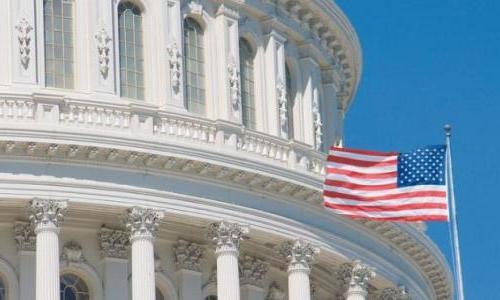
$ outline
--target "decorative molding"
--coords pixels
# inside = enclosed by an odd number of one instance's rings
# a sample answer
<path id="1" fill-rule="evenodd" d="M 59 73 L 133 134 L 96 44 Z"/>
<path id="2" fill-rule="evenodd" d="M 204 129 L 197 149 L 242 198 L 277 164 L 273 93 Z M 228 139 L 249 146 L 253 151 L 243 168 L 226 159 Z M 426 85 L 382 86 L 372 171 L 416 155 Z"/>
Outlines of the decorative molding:
<path id="1" fill-rule="evenodd" d="M 319 248 L 306 241 L 301 239 L 298 239 L 294 241 L 287 241 L 283 243 L 281 247 L 280 252 L 287 260 L 289 264 L 287 269 L 290 271 L 299 270 L 303 270 L 310 271 L 313 261 L 314 263 L 315 256 L 319 254 L 320 250 Z"/>
<path id="2" fill-rule="evenodd" d="M 62 200 L 42 199 L 36 198 L 31 201 L 29 206 L 30 214 L 29 218 L 33 227 L 34 227 L 36 233 L 38 226 L 55 225 L 53 226 L 58 227 L 60 222 L 62 221 L 67 207 L 67 200 Z"/>
<path id="3" fill-rule="evenodd" d="M 277 81 L 276 87 L 277 91 L 277 100 L 279 108 L 280 135 L 282 139 L 287 139 L 289 135 L 288 130 L 288 114 L 287 109 L 288 111 L 287 102 L 287 96 L 286 85 L 283 79 L 279 78 Z"/>
<path id="4" fill-rule="evenodd" d="M 268 294 L 267 295 L 266 300 L 285 300 L 286 298 L 286 294 L 280 286 L 275 282 L 273 282 L 270 286 L 268 290 Z"/>
<path id="5" fill-rule="evenodd" d="M 193 270 L 191 271 L 201 272 L 201 264 L 204 252 L 204 250 L 201 245 L 191 242 L 186 241 L 181 239 L 177 241 L 173 248 L 174 249 L 175 261 L 177 268 L 180 269 Z"/>
<path id="6" fill-rule="evenodd" d="M 376 300 L 410 300 L 410 297 L 404 286 L 401 286 L 397 288 L 393 287 L 389 288 L 385 288 L 381 290 L 376 293 Z"/>
<path id="7" fill-rule="evenodd" d="M 19 251 L 36 251 L 36 236 L 30 223 L 26 222 L 17 221 L 14 225 L 14 236 L 18 250 Z"/>
<path id="8" fill-rule="evenodd" d="M 323 131 L 322 127 L 323 125 L 321 117 L 320 105 L 319 101 L 319 97 L 313 97 L 312 109 L 313 119 L 314 132 L 315 142 L 314 147 L 316 151 L 320 151 L 323 143 Z"/>
<path id="9" fill-rule="evenodd" d="M 247 255 L 243 255 L 240 259 L 240 274 L 241 284 L 247 284 L 259 287 L 262 287 L 265 278 L 269 269 L 269 264 L 258 258 L 251 256 Z"/>
<path id="10" fill-rule="evenodd" d="M 100 72 L 103 78 L 107 78 L 109 70 L 109 66 L 110 56 L 109 58 L 110 51 L 110 47 L 108 44 L 113 40 L 108 34 L 105 28 L 101 26 L 101 28 L 97 30 L 94 36 L 97 42 L 98 59 Z"/>
<path id="11" fill-rule="evenodd" d="M 127 229 L 130 233 L 130 238 L 132 242 L 136 238 L 154 238 L 156 234 L 157 230 L 159 226 L 159 222 L 164 216 L 164 212 L 157 210 L 138 207 L 134 207 L 127 209 L 124 218 L 125 225 Z"/>
<path id="12" fill-rule="evenodd" d="M 61 262 L 62 261 L 67 264 L 74 263 L 78 264 L 79 263 L 83 263 L 87 262 L 83 255 L 83 251 L 81 245 L 75 241 L 71 240 L 71 241 L 67 242 L 63 247 L 61 258 Z"/>
<path id="13" fill-rule="evenodd" d="M 121 230 L 112 229 L 102 226 L 98 234 L 99 246 L 102 257 L 110 257 L 114 258 L 127 259 L 129 254 L 130 242 L 129 240 L 130 236 L 128 232 Z"/>
<path id="14" fill-rule="evenodd" d="M 232 223 L 225 221 L 218 222 L 209 224 L 208 233 L 208 237 L 213 241 L 216 246 L 216 251 L 222 251 L 227 250 L 238 251 L 240 243 L 240 241 L 244 239 L 244 235 L 249 233 L 249 226 L 243 225 L 236 223 Z"/>
<path id="15" fill-rule="evenodd" d="M 182 69 L 182 56 L 179 47 L 175 41 L 167 47 L 167 51 L 169 58 L 169 63 L 171 83 L 172 88 L 177 94 L 180 90 L 181 85 Z"/>
<path id="16" fill-rule="evenodd" d="M 364 289 L 368 288 L 367 287 L 368 282 L 374 278 L 376 277 L 375 269 L 365 264 L 363 264 L 358 260 L 354 260 L 353 264 L 349 286 L 352 287 L 358 286 Z"/>
<path id="17" fill-rule="evenodd" d="M 20 60 L 22 66 L 26 69 L 28 68 L 31 54 L 31 32 L 34 28 L 32 26 L 26 18 L 21 18 L 15 27 L 18 33 L 18 41 Z"/>
<path id="18" fill-rule="evenodd" d="M 241 102 L 240 79 L 240 72 L 234 56 L 231 56 L 227 67 L 230 96 L 230 100 L 234 118 L 239 119 L 240 117 Z"/>

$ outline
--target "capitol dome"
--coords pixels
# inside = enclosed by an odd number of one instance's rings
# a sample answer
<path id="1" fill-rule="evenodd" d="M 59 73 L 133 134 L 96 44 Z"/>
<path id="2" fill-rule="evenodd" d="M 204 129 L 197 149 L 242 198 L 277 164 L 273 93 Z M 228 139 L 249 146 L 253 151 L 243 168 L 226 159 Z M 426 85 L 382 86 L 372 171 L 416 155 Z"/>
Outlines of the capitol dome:
<path id="1" fill-rule="evenodd" d="M 343 120 L 358 86 L 362 68 L 362 55 L 356 32 L 340 8 L 329 0 L 4 0 L 0 18 L 0 300 L 215 300 L 451 299 L 452 278 L 444 257 L 426 234 L 423 224 L 397 224 L 350 220 L 323 210 L 321 197 L 327 146 L 343 144 Z"/>

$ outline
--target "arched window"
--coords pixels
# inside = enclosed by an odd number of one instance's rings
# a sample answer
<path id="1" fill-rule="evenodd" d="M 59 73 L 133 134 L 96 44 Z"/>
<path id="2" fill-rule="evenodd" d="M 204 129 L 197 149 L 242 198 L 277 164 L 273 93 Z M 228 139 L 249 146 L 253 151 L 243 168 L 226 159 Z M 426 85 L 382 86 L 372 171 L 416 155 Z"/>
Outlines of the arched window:
<path id="1" fill-rule="evenodd" d="M 89 300 L 90 298 L 89 294 L 89 290 L 87 286 L 83 280 L 77 276 L 73 274 L 65 274 L 61 276 L 60 285 L 60 300 Z"/>
<path id="2" fill-rule="evenodd" d="M 118 7 L 119 48 L 120 82 L 120 96 L 125 97 L 142 100 L 144 99 L 144 69 L 142 16 L 140 8 L 131 2 L 121 2 Z"/>
<path id="3" fill-rule="evenodd" d="M 156 300 L 165 300 L 165 298 L 163 294 L 160 289 L 156 288 Z"/>
<path id="4" fill-rule="evenodd" d="M 295 90 L 292 85 L 293 84 L 290 70 L 288 64 L 285 65 L 286 95 L 287 99 L 288 129 L 288 138 L 293 140 L 294 136 L 294 124 L 293 111 L 295 98 L 295 94 L 294 92 Z"/>
<path id="5" fill-rule="evenodd" d="M 44 21 L 44 39 L 45 61 L 45 78 L 46 86 L 60 88 L 72 89 L 74 85 L 74 61 L 73 54 L 74 50 L 73 43 L 73 0 L 45 0 L 43 5 Z"/>
<path id="6" fill-rule="evenodd" d="M 247 128 L 254 129 L 256 128 L 255 105 L 255 94 L 254 71 L 254 55 L 251 47 L 247 40 L 241 38 L 239 43 L 240 51 L 240 67 L 241 93 L 242 115 L 242 119 L 243 123 Z"/>
<path id="7" fill-rule="evenodd" d="M 205 97 L 205 87 L 204 56 L 203 31 L 200 25 L 194 20 L 190 18 L 186 18 L 184 22 L 184 58 L 186 90 L 186 104 L 188 111 L 200 114 L 205 114 L 206 110 Z"/>
<path id="8" fill-rule="evenodd" d="M 1 277 L 0 280 L 0 300 L 6 300 L 6 288 L 4 283 Z"/>

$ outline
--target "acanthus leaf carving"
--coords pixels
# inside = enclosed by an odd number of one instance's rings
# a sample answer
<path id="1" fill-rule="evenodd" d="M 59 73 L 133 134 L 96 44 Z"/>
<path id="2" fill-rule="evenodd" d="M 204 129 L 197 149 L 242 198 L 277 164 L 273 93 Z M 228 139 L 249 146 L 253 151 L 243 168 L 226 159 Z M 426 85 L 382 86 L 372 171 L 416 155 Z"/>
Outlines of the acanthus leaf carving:
<path id="1" fill-rule="evenodd" d="M 125 259 L 128 257 L 129 247 L 130 249 L 129 235 L 126 231 L 107 228 L 108 227 L 102 227 L 99 232 L 98 236 L 100 249 L 102 257 L 109 257 Z"/>
<path id="2" fill-rule="evenodd" d="M 288 260 L 289 264 L 288 270 L 303 269 L 310 271 L 312 263 L 314 262 L 315 256 L 321 251 L 316 247 L 307 241 L 300 239 L 293 241 L 287 241 L 283 243 L 280 251 L 283 256 Z"/>
<path id="3" fill-rule="evenodd" d="M 171 84 L 174 91 L 178 93 L 180 90 L 182 72 L 181 65 L 182 56 L 178 46 L 174 40 L 167 48 L 167 52 L 169 56 L 169 63 L 171 80 Z"/>
<path id="4" fill-rule="evenodd" d="M 237 224 L 239 223 L 232 223 L 224 221 L 220 221 L 222 222 L 211 223 L 208 229 L 208 237 L 213 241 L 216 246 L 216 251 L 223 251 L 227 250 L 232 251 L 238 251 L 240 242 L 249 231 L 248 226 Z"/>
<path id="5" fill-rule="evenodd" d="M 201 270 L 201 263 L 203 255 L 203 249 L 201 245 L 183 240 L 178 240 L 174 247 L 175 261 L 178 269 L 183 269 L 195 271 L 200 272 Z"/>
<path id="6" fill-rule="evenodd" d="M 315 146 L 315 150 L 318 151 L 320 150 L 323 142 L 323 136 L 322 127 L 323 125 L 321 117 L 320 106 L 319 100 L 317 96 L 316 95 L 313 99 L 312 107 L 313 121 L 314 128 Z"/>
<path id="7" fill-rule="evenodd" d="M 240 77 L 240 73 L 234 57 L 231 56 L 227 67 L 230 93 L 230 97 L 232 108 L 233 113 L 235 118 L 239 118 L 239 113 L 241 105 Z"/>
<path id="8" fill-rule="evenodd" d="M 377 300 L 410 300 L 410 297 L 404 286 L 398 286 L 400 287 L 395 287 L 385 288 L 377 292 L 377 296 L 376 297 Z"/>
<path id="9" fill-rule="evenodd" d="M 19 251 L 36 251 L 36 236 L 31 225 L 27 222 L 23 222 L 17 221 L 19 222 L 15 222 L 14 228 L 14 232 L 16 244 Z"/>
<path id="10" fill-rule="evenodd" d="M 29 218 L 33 227 L 34 227 L 36 232 L 38 226 L 46 226 L 46 225 L 58 227 L 60 222 L 63 220 L 64 215 L 67 205 L 67 201 L 54 200 L 50 199 L 44 199 L 34 198 L 30 203 L 29 210 L 30 208 L 30 216 Z"/>
<path id="11" fill-rule="evenodd" d="M 29 21 L 25 18 L 20 19 L 15 28 L 18 32 L 18 39 L 19 49 L 20 61 L 24 68 L 27 69 L 29 65 L 30 58 L 31 52 L 31 34 L 30 34 L 33 28 Z"/>
<path id="12" fill-rule="evenodd" d="M 133 207 L 128 209 L 127 210 L 124 219 L 125 224 L 127 229 L 130 233 L 130 239 L 132 240 L 135 238 L 154 238 L 156 234 L 157 230 L 159 226 L 159 220 L 163 219 L 164 213 L 161 211 L 152 209 L 137 207 Z"/>
<path id="13" fill-rule="evenodd" d="M 374 278 L 376 277 L 375 269 L 367 265 L 362 263 L 358 260 L 355 260 L 352 269 L 351 276 L 349 284 L 350 287 L 353 287 L 358 286 L 364 289 L 366 289 L 368 282 Z"/>
<path id="14" fill-rule="evenodd" d="M 261 287 L 269 268 L 269 264 L 258 258 L 248 255 L 244 255 L 240 261 L 240 276 L 242 284 L 248 284 L 256 286 Z"/>
<path id="15" fill-rule="evenodd" d="M 279 78 L 277 82 L 276 88 L 277 90 L 277 96 L 279 112 L 280 130 L 280 135 L 281 137 L 286 139 L 289 135 L 288 130 L 288 121 L 289 123 L 288 117 L 287 96 L 286 85 L 283 79 Z"/>
<path id="16" fill-rule="evenodd" d="M 107 77 L 109 69 L 110 55 L 110 46 L 108 45 L 112 40 L 108 34 L 105 28 L 101 27 L 101 28 L 97 30 L 95 34 L 95 38 L 97 42 L 98 58 L 99 64 L 99 68 L 101 75 L 105 78 Z"/>

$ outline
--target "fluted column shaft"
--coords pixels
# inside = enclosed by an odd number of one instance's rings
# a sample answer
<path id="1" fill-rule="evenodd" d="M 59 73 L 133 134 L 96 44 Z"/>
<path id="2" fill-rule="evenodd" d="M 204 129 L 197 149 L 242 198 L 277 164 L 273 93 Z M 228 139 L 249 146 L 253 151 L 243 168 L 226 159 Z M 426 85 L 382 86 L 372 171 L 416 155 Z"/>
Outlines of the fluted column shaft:
<path id="1" fill-rule="evenodd" d="M 218 300 L 240 300 L 240 294 L 239 271 L 238 264 L 239 244 L 245 234 L 249 232 L 248 227 L 239 224 L 222 221 L 221 222 L 210 224 L 208 236 L 212 239 L 216 246 L 217 268 L 217 293 Z"/>
<path id="2" fill-rule="evenodd" d="M 367 292 L 365 289 L 358 285 L 354 285 L 356 286 L 351 286 L 348 290 L 346 294 L 346 300 L 365 300 L 368 293 Z"/>
<path id="3" fill-rule="evenodd" d="M 131 238 L 132 266 L 132 300 L 155 300 L 155 266 L 153 236 L 142 235 L 144 236 L 135 236 Z"/>
<path id="4" fill-rule="evenodd" d="M 300 266 L 290 266 L 288 269 L 288 278 L 289 296 L 289 300 L 311 300 L 310 281 L 309 274 L 310 276 L 310 270 L 308 267 Z"/>
<path id="5" fill-rule="evenodd" d="M 154 246 L 154 240 L 158 225 L 158 221 L 163 217 L 163 212 L 155 210 L 138 207 L 134 207 L 127 210 L 125 217 L 125 224 L 130 233 L 131 252 L 132 260 L 132 300 L 155 300 L 155 269 Z"/>
<path id="6" fill-rule="evenodd" d="M 240 300 L 240 286 L 239 279 L 238 262 L 238 258 L 239 252 L 237 248 L 228 246 L 230 247 L 222 247 L 216 250 L 217 262 L 217 293 L 219 300 Z"/>
<path id="7" fill-rule="evenodd" d="M 59 224 L 63 218 L 63 214 L 67 205 L 67 201 L 60 201 L 41 199 L 33 199 L 30 204 L 30 219 L 36 235 L 36 300 L 60 300 L 59 256 Z"/>
<path id="8" fill-rule="evenodd" d="M 59 258 L 59 238 L 58 240 L 59 229 L 56 225 L 52 223 L 40 224 L 35 228 L 36 238 L 36 300 L 60 300 Z"/>

